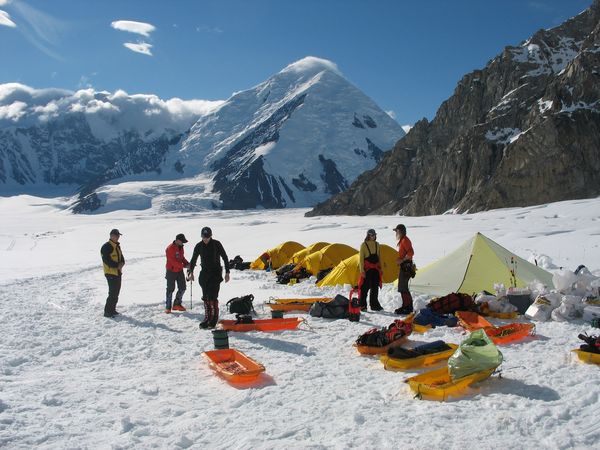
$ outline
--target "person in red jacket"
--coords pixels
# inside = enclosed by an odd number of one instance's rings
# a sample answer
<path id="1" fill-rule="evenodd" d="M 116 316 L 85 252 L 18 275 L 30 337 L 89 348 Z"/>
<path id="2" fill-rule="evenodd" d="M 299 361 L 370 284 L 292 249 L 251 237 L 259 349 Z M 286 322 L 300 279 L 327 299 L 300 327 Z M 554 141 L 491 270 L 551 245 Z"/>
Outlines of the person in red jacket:
<path id="1" fill-rule="evenodd" d="M 189 262 L 185 259 L 184 252 L 184 244 L 188 242 L 184 235 L 180 233 L 176 237 L 174 241 L 166 248 L 166 273 L 165 277 L 167 281 L 166 296 L 166 307 L 165 311 L 168 315 L 172 309 L 176 311 L 187 311 L 182 304 L 182 299 L 186 289 L 186 280 L 183 269 L 189 267 Z M 172 306 L 172 298 L 175 287 L 176 283 L 178 289 Z"/>
<path id="2" fill-rule="evenodd" d="M 398 282 L 398 291 L 401 295 L 402 299 L 402 306 L 394 311 L 397 314 L 409 314 L 413 312 L 413 300 L 408 285 L 409 280 L 413 277 L 412 260 L 414 252 L 410 239 L 406 235 L 406 228 L 404 224 L 399 224 L 394 229 L 398 243 L 399 253 L 397 261 L 400 268 Z"/>

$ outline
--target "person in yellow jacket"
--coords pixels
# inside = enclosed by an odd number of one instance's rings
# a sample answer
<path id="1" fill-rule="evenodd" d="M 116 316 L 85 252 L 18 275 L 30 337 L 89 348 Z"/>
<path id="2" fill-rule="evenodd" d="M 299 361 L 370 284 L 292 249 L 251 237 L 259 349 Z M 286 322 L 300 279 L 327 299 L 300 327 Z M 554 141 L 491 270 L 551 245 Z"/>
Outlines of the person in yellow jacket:
<path id="1" fill-rule="evenodd" d="M 121 287 L 122 269 L 125 263 L 125 261 L 120 247 L 119 238 L 122 235 L 117 228 L 110 231 L 110 239 L 101 248 L 101 254 L 104 272 L 108 285 L 108 295 L 104 309 L 104 317 L 112 318 L 119 314 L 116 310 L 116 307 Z"/>
<path id="2" fill-rule="evenodd" d="M 359 263 L 360 277 L 358 286 L 359 288 L 359 303 L 362 311 L 366 311 L 367 307 L 366 298 L 370 290 L 369 301 L 369 306 L 372 311 L 380 311 L 383 309 L 378 300 L 378 292 L 382 282 L 382 275 L 380 249 L 379 243 L 376 241 L 377 235 L 374 229 L 369 229 L 365 238 L 360 247 L 359 258 Z"/>

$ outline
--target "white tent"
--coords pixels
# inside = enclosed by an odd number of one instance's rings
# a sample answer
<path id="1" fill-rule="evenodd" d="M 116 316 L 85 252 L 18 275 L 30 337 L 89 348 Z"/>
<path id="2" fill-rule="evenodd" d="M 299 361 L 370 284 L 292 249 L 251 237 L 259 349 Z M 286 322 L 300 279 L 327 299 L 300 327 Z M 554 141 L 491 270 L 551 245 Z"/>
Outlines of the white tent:
<path id="1" fill-rule="evenodd" d="M 471 294 L 486 290 L 494 293 L 494 283 L 503 283 L 506 288 L 511 286 L 524 287 L 534 280 L 538 280 L 547 286 L 552 287 L 552 274 L 541 268 L 519 257 L 480 233 L 478 233 L 448 255 L 419 270 L 409 286 L 412 291 L 440 296 L 455 292 Z"/>

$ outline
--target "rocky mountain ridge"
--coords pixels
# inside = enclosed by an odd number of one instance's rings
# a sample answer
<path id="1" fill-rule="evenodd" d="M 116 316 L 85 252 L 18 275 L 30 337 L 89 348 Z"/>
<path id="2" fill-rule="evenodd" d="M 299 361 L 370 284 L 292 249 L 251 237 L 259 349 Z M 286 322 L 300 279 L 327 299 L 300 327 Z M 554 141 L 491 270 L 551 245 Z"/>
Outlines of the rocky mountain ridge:
<path id="1" fill-rule="evenodd" d="M 539 31 L 521 45 L 507 47 L 483 69 L 473 71 L 460 80 L 452 96 L 441 105 L 432 121 L 421 120 L 400 140 L 376 168 L 363 174 L 345 191 L 316 206 L 308 215 L 333 214 L 386 214 L 423 215 L 451 212 L 469 212 L 513 206 L 523 206 L 600 195 L 600 103 L 600 1 L 596 0 L 590 8 L 556 28 Z"/>

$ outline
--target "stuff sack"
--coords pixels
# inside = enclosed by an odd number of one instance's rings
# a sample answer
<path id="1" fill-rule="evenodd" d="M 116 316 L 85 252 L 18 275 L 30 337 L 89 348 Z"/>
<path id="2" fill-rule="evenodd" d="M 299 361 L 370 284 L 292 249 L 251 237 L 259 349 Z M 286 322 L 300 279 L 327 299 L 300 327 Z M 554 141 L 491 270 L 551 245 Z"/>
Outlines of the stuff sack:
<path id="1" fill-rule="evenodd" d="M 455 353 L 448 359 L 448 371 L 453 381 L 475 373 L 490 369 L 494 369 L 502 363 L 503 359 L 502 354 L 487 335 L 482 328 L 471 333 L 459 346 Z"/>
<path id="2" fill-rule="evenodd" d="M 432 311 L 428 308 L 420 309 L 414 319 L 414 323 L 423 326 L 430 325 L 434 328 L 437 326 L 441 326 L 456 327 L 458 324 L 458 319 L 454 316 L 450 314 L 437 314 Z"/>
<path id="3" fill-rule="evenodd" d="M 433 342 L 424 344 L 410 349 L 399 346 L 390 348 L 386 351 L 389 357 L 397 359 L 409 359 L 419 357 L 425 355 L 437 353 L 451 349 L 452 348 L 442 340 L 438 340 Z"/>
<path id="4" fill-rule="evenodd" d="M 316 302 L 311 305 L 309 312 L 310 315 L 314 317 L 318 317 L 334 319 L 346 319 L 349 315 L 349 299 L 339 294 L 328 302 Z"/>
<path id="5" fill-rule="evenodd" d="M 474 309 L 475 303 L 470 295 L 462 293 L 452 293 L 445 296 L 431 300 L 426 306 L 433 312 L 439 315 L 448 314 L 453 314 L 457 311 L 468 311 Z"/>
<path id="6" fill-rule="evenodd" d="M 229 300 L 226 304 L 229 308 L 229 312 L 235 314 L 247 315 L 254 311 L 253 304 L 254 296 L 251 294 L 240 297 L 236 297 Z"/>

